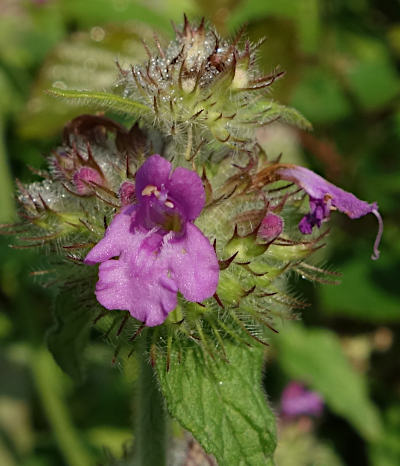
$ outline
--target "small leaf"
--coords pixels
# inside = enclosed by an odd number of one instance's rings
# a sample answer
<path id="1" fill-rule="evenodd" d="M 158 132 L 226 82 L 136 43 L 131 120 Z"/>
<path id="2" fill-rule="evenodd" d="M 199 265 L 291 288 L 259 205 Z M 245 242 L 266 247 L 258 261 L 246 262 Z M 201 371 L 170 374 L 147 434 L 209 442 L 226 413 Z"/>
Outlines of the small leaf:
<path id="1" fill-rule="evenodd" d="M 338 339 L 331 331 L 319 329 L 308 329 L 299 324 L 286 326 L 274 340 L 274 344 L 278 347 L 278 359 L 284 371 L 292 378 L 305 382 L 309 387 L 318 391 L 324 398 L 328 406 L 335 412 L 345 418 L 368 440 L 375 440 L 379 438 L 381 433 L 381 420 L 377 410 L 368 396 L 366 382 L 363 376 L 353 370 L 344 354 Z"/>
<path id="2" fill-rule="evenodd" d="M 257 106 L 263 105 L 263 114 L 260 119 L 260 125 L 264 125 L 270 122 L 277 120 L 297 127 L 301 129 L 308 130 L 312 130 L 312 126 L 310 122 L 298 111 L 294 108 L 279 104 L 275 102 L 271 101 L 264 101 L 259 102 Z"/>
<path id="3" fill-rule="evenodd" d="M 214 454 L 220 466 L 242 466 L 274 465 L 272 457 L 276 444 L 275 419 L 262 390 L 261 379 L 264 349 L 256 348 L 244 348 L 227 342 L 224 347 L 230 363 L 206 359 L 200 348 L 188 348 L 180 364 L 176 360 L 167 373 L 164 357 L 158 357 L 157 370 L 162 390 L 167 402 L 169 412 L 188 430 L 192 433 L 208 453 Z"/>
<path id="4" fill-rule="evenodd" d="M 93 321 L 94 311 L 90 308 L 81 304 L 79 292 L 61 291 L 55 300 L 54 309 L 55 324 L 49 331 L 47 335 L 47 342 L 49 349 L 60 368 L 75 379 L 81 379 L 83 375 L 83 351 L 89 339 L 90 332 Z"/>
<path id="5" fill-rule="evenodd" d="M 52 96 L 64 99 L 69 99 L 71 103 L 83 104 L 123 113 L 136 116 L 140 112 L 149 111 L 150 109 L 145 105 L 117 95 L 105 92 L 94 91 L 72 90 L 60 89 L 54 88 L 47 91 L 48 94 Z"/>

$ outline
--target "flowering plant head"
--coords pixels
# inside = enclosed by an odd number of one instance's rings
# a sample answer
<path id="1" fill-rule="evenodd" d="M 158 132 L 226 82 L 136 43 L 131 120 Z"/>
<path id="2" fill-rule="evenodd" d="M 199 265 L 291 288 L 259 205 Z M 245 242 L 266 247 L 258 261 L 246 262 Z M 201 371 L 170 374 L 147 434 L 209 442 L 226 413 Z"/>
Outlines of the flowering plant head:
<path id="1" fill-rule="evenodd" d="M 178 290 L 188 301 L 201 302 L 215 293 L 218 282 L 219 270 L 218 261 L 214 250 L 209 241 L 193 223 L 196 217 L 200 214 L 205 202 L 205 192 L 200 177 L 193 171 L 180 167 L 173 171 L 170 162 L 157 155 L 151 155 L 136 173 L 136 202 L 123 208 L 121 212 L 114 217 L 103 238 L 88 254 L 85 259 L 86 265 L 101 262 L 96 290 L 97 299 L 107 309 L 128 310 L 132 316 L 150 326 L 160 325 L 170 312 L 176 308 Z"/>
<path id="2" fill-rule="evenodd" d="M 156 51 L 147 47 L 149 57 L 146 63 L 119 70 L 119 75 L 112 93 L 51 90 L 54 95 L 88 102 L 133 115 L 139 121 L 130 129 L 101 115 L 82 115 L 66 125 L 62 144 L 49 158 L 49 172 L 41 171 L 45 181 L 19 186 L 22 224 L 5 229 L 19 233 L 19 241 L 28 247 L 45 246 L 59 266 L 50 270 L 63 270 L 55 281 L 61 288 L 79 283 L 83 301 L 101 317 L 94 324 L 101 327 L 103 316 L 109 315 L 115 328 L 153 327 L 152 358 L 158 349 L 170 351 L 176 339 L 199 344 L 211 355 L 216 351 L 222 358 L 227 359 L 223 344 L 225 338 L 236 342 L 267 345 L 268 333 L 282 317 L 292 317 L 292 307 L 302 308 L 304 303 L 287 293 L 286 277 L 289 270 L 311 280 L 332 281 L 332 274 L 309 263 L 310 256 L 322 246 L 320 239 L 328 232 L 308 237 L 314 226 L 321 227 L 335 208 L 354 218 L 372 212 L 379 218 L 380 228 L 374 250 L 376 255 L 382 227 L 376 204 L 369 204 L 342 190 L 305 168 L 270 160 L 255 140 L 255 129 L 277 119 L 305 128 L 310 125 L 298 112 L 278 104 L 271 99 L 266 90 L 284 73 L 276 71 L 267 76 L 262 75 L 254 63 L 257 46 L 242 38 L 242 32 L 232 41 L 221 39 L 213 28 L 202 22 L 196 26 L 185 20 L 182 29 L 176 29 L 176 38 L 164 49 L 156 38 Z M 294 183 L 310 196 L 310 211 L 304 216 L 298 189 L 280 183 L 283 179 Z M 292 217 L 299 217 L 299 231 L 291 229 Z M 98 277 L 96 268 L 86 266 L 100 263 Z"/>

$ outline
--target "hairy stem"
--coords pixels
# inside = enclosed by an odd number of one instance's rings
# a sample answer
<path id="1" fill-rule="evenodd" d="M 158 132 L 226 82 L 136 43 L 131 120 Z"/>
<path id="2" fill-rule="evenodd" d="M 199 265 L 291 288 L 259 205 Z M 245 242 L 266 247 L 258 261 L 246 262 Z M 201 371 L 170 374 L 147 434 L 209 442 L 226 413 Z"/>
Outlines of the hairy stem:
<path id="1" fill-rule="evenodd" d="M 135 400 L 135 409 L 134 413 L 135 419 L 135 451 L 133 464 L 136 466 L 166 466 L 166 416 L 163 399 L 156 380 L 154 371 L 149 360 L 149 340 L 146 334 L 143 334 L 138 341 L 139 378 L 137 384 L 137 390 Z"/>

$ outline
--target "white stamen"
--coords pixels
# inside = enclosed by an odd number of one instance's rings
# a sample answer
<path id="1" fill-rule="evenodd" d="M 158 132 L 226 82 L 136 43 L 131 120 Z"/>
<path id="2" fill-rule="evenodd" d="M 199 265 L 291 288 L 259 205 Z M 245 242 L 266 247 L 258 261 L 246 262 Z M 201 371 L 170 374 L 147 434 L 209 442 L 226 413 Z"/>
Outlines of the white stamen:
<path id="1" fill-rule="evenodd" d="M 153 194 L 158 198 L 160 194 L 160 193 L 157 187 L 152 185 L 147 185 L 142 191 L 142 196 L 150 196 Z"/>

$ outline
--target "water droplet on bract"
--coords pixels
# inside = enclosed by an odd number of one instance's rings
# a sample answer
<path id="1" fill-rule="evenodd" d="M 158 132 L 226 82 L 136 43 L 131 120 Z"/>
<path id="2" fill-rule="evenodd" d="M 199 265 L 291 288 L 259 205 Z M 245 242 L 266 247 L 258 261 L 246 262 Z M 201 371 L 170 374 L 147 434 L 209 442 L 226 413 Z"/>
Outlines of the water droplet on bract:
<path id="1" fill-rule="evenodd" d="M 52 86 L 59 89 L 67 89 L 67 86 L 65 82 L 61 81 L 56 81 L 52 83 Z"/>
<path id="2" fill-rule="evenodd" d="M 105 33 L 104 29 L 98 26 L 96 26 L 91 29 L 90 34 L 91 39 L 97 42 L 99 42 L 103 40 L 105 36 L 106 33 Z"/>

